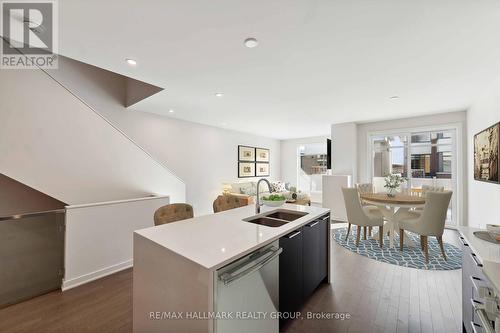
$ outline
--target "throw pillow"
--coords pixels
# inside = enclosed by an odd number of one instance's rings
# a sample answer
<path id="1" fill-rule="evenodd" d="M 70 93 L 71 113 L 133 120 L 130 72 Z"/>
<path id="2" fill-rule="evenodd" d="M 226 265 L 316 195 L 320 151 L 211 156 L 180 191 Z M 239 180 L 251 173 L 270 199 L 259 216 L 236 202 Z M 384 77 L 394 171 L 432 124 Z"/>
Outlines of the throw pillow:
<path id="1" fill-rule="evenodd" d="M 286 190 L 285 185 L 285 184 L 279 181 L 276 181 L 271 183 L 272 191 L 275 192 L 284 192 Z"/>

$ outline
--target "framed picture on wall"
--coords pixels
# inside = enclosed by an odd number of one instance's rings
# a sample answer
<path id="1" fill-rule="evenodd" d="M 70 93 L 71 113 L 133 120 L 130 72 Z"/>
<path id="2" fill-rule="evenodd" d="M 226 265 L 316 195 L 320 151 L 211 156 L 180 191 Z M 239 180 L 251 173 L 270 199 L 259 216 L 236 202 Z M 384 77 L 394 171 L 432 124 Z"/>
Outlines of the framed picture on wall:
<path id="1" fill-rule="evenodd" d="M 255 148 L 253 147 L 251 147 L 239 145 L 238 148 L 238 160 L 241 161 L 255 162 Z"/>
<path id="2" fill-rule="evenodd" d="M 270 175 L 270 168 L 269 163 L 256 163 L 256 176 L 261 177 L 266 177 Z"/>
<path id="3" fill-rule="evenodd" d="M 255 177 L 255 163 L 253 162 L 238 162 L 238 178 L 244 178 L 251 177 Z"/>
<path id="4" fill-rule="evenodd" d="M 269 162 L 270 160 L 270 153 L 269 149 L 261 148 L 256 148 L 256 162 Z"/>
<path id="5" fill-rule="evenodd" d="M 499 137 L 500 133 L 500 122 L 482 131 L 474 136 L 474 180 L 496 183 L 500 183 L 499 176 L 499 165 L 498 161 L 500 153 Z"/>

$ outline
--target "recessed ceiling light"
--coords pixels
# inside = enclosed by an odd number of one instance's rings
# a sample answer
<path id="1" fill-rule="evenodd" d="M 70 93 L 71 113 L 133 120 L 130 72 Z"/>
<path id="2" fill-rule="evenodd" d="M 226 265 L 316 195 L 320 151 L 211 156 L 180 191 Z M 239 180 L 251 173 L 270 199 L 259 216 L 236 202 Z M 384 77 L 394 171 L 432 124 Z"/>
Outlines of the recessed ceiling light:
<path id="1" fill-rule="evenodd" d="M 174 111 L 175 110 L 171 109 L 167 112 L 172 113 L 174 113 Z"/>
<path id="2" fill-rule="evenodd" d="M 215 96 L 220 98 L 224 96 L 224 93 L 220 92 L 216 92 L 218 93 L 215 93 Z"/>
<path id="3" fill-rule="evenodd" d="M 257 46 L 258 44 L 258 42 L 256 38 L 248 38 L 244 40 L 244 45 L 249 48 L 253 48 Z"/>
<path id="4" fill-rule="evenodd" d="M 390 99 L 393 100 L 399 99 L 399 96 L 391 96 Z"/>
<path id="5" fill-rule="evenodd" d="M 133 59 L 127 58 L 126 61 L 129 65 L 134 66 L 138 65 L 137 64 L 137 61 Z"/>

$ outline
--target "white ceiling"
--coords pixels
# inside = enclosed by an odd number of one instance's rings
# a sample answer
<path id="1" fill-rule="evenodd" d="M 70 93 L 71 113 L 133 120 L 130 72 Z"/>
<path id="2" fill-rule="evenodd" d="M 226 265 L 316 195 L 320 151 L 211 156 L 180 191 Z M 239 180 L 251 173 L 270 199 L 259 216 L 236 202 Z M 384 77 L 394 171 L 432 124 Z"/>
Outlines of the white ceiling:
<path id="1" fill-rule="evenodd" d="M 171 0 L 167 1 L 109 0 L 60 0 L 60 54 L 163 87 L 164 91 L 137 105 L 132 109 L 278 138 L 304 137 L 328 134 L 331 123 L 376 120 L 466 109 L 481 93 L 482 89 L 500 74 L 500 1 L 496 0 L 282 0 Z M 243 46 L 243 39 L 253 36 L 259 40 L 258 48 L 249 49 Z M 134 69 L 125 63 L 125 58 L 135 58 L 139 63 Z M 215 92 L 225 92 L 224 98 L 214 97 Z M 176 110 L 173 115 L 168 113 L 169 108 Z M 395 100 L 388 98 L 395 95 L 401 96 Z"/>

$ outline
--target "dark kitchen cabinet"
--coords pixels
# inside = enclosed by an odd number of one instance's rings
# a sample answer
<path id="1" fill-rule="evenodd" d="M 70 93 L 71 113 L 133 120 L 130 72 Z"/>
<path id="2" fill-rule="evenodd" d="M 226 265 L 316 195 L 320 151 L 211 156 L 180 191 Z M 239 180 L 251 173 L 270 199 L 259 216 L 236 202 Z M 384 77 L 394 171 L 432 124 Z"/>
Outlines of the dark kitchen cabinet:
<path id="1" fill-rule="evenodd" d="M 325 216 L 308 224 L 303 227 L 303 256 L 304 278 L 303 297 L 305 301 L 314 291 L 327 276 L 328 264 L 328 240 L 329 216 Z"/>
<path id="2" fill-rule="evenodd" d="M 299 310 L 303 302 L 303 297 L 302 292 L 303 286 L 302 261 L 303 241 L 302 229 L 298 229 L 280 239 L 279 244 L 283 251 L 280 256 L 279 263 L 280 267 L 279 276 L 279 308 L 281 312 L 294 312 Z M 280 320 L 280 325 L 283 325 L 284 320 Z"/>
<path id="3" fill-rule="evenodd" d="M 303 232 L 303 299 L 306 300 L 314 291 L 319 283 L 318 279 L 320 274 L 319 270 L 320 262 L 320 248 L 319 244 L 320 236 L 320 220 L 316 220 L 307 224 L 302 228 Z"/>
<path id="4" fill-rule="evenodd" d="M 281 312 L 291 312 L 298 311 L 304 302 L 308 299 L 323 280 L 327 277 L 328 271 L 328 243 L 329 215 L 326 215 L 305 225 L 280 239 L 280 247 L 284 250 L 280 256 L 280 303 L 279 307 Z M 280 321 L 281 326 L 285 321 Z"/>
<path id="5" fill-rule="evenodd" d="M 328 215 L 320 218 L 319 234 L 320 232 L 319 239 L 319 269 L 318 284 L 322 282 L 323 280 L 327 278 L 328 272 L 328 260 L 329 254 L 328 241 L 330 224 L 329 223 L 330 216 Z"/>

